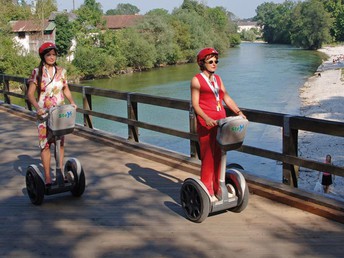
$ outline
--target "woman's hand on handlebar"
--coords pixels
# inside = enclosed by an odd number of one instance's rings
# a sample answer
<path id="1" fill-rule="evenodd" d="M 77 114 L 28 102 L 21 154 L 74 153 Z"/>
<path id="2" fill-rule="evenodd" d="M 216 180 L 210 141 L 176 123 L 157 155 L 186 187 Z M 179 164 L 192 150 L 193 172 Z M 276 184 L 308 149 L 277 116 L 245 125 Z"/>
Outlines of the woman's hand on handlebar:
<path id="1" fill-rule="evenodd" d="M 71 103 L 72 106 L 76 109 L 77 109 L 77 105 L 75 103 Z"/>
<path id="2" fill-rule="evenodd" d="M 42 116 L 46 113 L 46 109 L 40 108 L 36 111 L 36 112 L 38 116 Z"/>
<path id="3" fill-rule="evenodd" d="M 218 121 L 216 120 L 214 120 L 210 118 L 209 118 L 205 120 L 207 126 L 213 127 L 214 126 L 218 125 Z"/>
<path id="4" fill-rule="evenodd" d="M 238 115 L 244 118 L 245 119 L 247 119 L 243 112 L 241 110 L 240 112 L 239 110 Z"/>

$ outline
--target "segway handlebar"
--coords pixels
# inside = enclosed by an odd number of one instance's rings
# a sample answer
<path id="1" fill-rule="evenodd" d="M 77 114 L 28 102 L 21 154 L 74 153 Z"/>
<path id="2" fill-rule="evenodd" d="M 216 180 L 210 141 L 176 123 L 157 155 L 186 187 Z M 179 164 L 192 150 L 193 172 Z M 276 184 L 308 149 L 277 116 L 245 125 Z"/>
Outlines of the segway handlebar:
<path id="1" fill-rule="evenodd" d="M 218 126 L 217 141 L 223 150 L 227 151 L 228 150 L 232 150 L 240 148 L 244 140 L 246 134 L 246 130 L 249 122 L 248 120 L 240 116 L 231 116 L 223 119 L 218 120 Z"/>

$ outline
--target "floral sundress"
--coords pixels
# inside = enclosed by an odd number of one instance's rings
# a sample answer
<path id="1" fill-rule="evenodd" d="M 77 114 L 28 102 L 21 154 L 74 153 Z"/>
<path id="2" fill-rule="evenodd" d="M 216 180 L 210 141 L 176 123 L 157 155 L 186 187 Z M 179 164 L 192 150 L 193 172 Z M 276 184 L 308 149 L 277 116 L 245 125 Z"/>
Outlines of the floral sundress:
<path id="1" fill-rule="evenodd" d="M 65 104 L 63 89 L 67 84 L 66 70 L 60 67 L 55 67 L 54 76 L 51 78 L 46 68 L 43 66 L 42 81 L 40 86 L 41 88 L 41 92 L 38 100 L 38 104 L 40 108 L 44 109 L 48 109 L 55 106 L 59 106 Z M 38 118 L 37 123 L 39 142 L 39 147 L 42 149 L 49 146 L 51 139 L 51 135 L 47 129 L 47 122 L 39 119 Z M 37 80 L 39 69 L 35 68 L 32 73 L 31 77 L 28 82 L 34 82 L 38 88 L 38 80 Z M 63 144 L 63 140 L 62 138 L 61 144 Z"/>

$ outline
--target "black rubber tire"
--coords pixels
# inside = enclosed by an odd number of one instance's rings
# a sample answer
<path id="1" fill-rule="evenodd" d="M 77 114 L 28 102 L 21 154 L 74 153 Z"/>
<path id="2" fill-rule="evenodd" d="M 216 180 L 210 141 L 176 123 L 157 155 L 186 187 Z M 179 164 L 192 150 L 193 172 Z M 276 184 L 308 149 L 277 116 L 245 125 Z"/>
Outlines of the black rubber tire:
<path id="1" fill-rule="evenodd" d="M 208 196 L 199 184 L 192 180 L 185 180 L 181 188 L 180 196 L 181 204 L 183 210 L 187 218 L 192 221 L 197 223 L 201 223 L 203 221 L 208 217 L 210 209 L 210 202 Z"/>
<path id="2" fill-rule="evenodd" d="M 230 163 L 227 165 L 226 166 L 227 169 L 233 169 L 231 168 L 238 169 L 242 169 L 243 170 L 244 169 L 240 164 L 236 163 Z"/>
<path id="3" fill-rule="evenodd" d="M 72 182 L 73 186 L 71 190 L 72 195 L 76 197 L 79 197 L 84 193 L 86 184 L 85 179 L 85 174 L 83 169 L 81 165 L 75 158 L 67 160 L 67 161 L 65 165 L 64 172 L 65 174 L 71 171 L 73 175 L 74 181 Z M 78 172 L 79 170 L 79 174 Z"/>
<path id="4" fill-rule="evenodd" d="M 243 211 L 247 207 L 249 200 L 249 190 L 247 185 L 246 183 L 245 188 L 243 192 L 244 193 L 243 198 L 241 202 L 238 206 L 231 208 L 230 211 L 237 213 L 239 213 Z"/>
<path id="5" fill-rule="evenodd" d="M 230 209 L 229 210 L 233 212 L 239 213 L 243 211 L 247 206 L 249 201 L 249 191 L 247 183 L 245 185 L 245 189 L 241 189 L 241 186 L 239 182 L 235 182 L 230 178 L 230 174 L 228 173 L 226 173 L 225 183 L 227 184 L 231 184 L 234 188 L 236 192 L 237 196 L 240 201 L 237 206 L 234 207 Z"/>
<path id="6" fill-rule="evenodd" d="M 29 166 L 26 173 L 26 186 L 27 192 L 31 202 L 35 205 L 41 205 L 44 199 L 44 197 L 45 187 L 44 182 L 36 170 L 38 168 L 31 166 Z"/>

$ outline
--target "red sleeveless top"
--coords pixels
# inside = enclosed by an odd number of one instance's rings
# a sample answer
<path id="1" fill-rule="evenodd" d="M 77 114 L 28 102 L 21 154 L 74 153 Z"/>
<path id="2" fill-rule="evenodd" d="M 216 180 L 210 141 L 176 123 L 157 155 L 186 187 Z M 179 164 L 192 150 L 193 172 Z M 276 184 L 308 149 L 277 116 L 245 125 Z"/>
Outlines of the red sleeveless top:
<path id="1" fill-rule="evenodd" d="M 226 117 L 226 113 L 223 104 L 224 91 L 221 88 L 221 80 L 219 76 L 215 74 L 214 75 L 219 87 L 219 97 L 220 107 L 221 107 L 220 111 L 217 111 L 218 102 L 213 91 L 209 86 L 208 83 L 203 76 L 200 73 L 196 75 L 196 77 L 200 84 L 200 89 L 199 104 L 203 111 L 210 117 L 215 120 L 221 119 Z M 199 116 L 197 116 L 197 120 L 204 126 L 206 126 L 205 121 Z M 214 83 L 212 83 L 213 85 L 214 87 Z"/>

